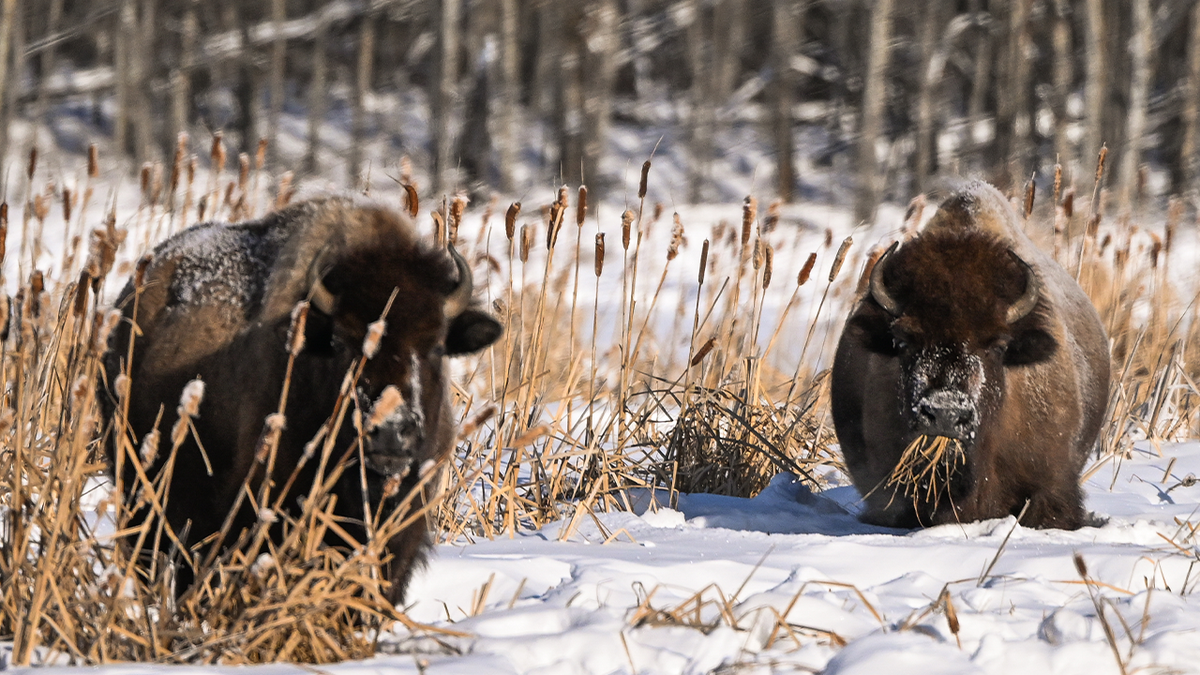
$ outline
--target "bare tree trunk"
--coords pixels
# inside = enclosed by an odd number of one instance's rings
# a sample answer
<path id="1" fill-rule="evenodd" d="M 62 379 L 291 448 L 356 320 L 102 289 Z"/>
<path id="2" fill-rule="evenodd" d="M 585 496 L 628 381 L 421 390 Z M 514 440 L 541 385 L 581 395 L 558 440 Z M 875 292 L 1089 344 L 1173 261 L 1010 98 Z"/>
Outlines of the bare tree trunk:
<path id="1" fill-rule="evenodd" d="M 1066 0 L 1055 0 L 1052 38 L 1054 58 L 1053 93 L 1051 99 L 1052 110 L 1054 117 L 1054 144 L 1057 162 L 1071 168 L 1074 164 L 1075 156 L 1067 132 L 1069 117 L 1067 109 L 1067 103 L 1074 77 L 1071 32 L 1071 23 Z"/>
<path id="2" fill-rule="evenodd" d="M 362 19 L 358 44 L 358 54 L 356 74 L 352 97 L 352 123 L 350 146 L 348 156 L 348 177 L 350 186 L 355 189 L 361 187 L 362 171 L 362 145 L 366 130 L 365 97 L 371 86 L 372 67 L 375 45 L 375 17 L 369 14 Z"/>
<path id="3" fill-rule="evenodd" d="M 11 43 L 11 37 L 13 30 L 17 5 L 17 0 L 3 0 L 3 8 L 0 17 L 0 173 L 2 173 L 8 150 L 9 125 L 12 117 L 12 107 L 16 102 L 7 97 L 9 73 L 9 63 L 12 52 Z"/>
<path id="4" fill-rule="evenodd" d="M 876 143 L 882 132 L 882 121 L 886 100 L 885 82 L 889 53 L 893 0 L 875 0 L 871 13 L 871 26 L 868 47 L 868 58 L 858 142 L 857 191 L 855 202 L 855 222 L 872 221 L 881 189 L 876 160 Z"/>
<path id="5" fill-rule="evenodd" d="M 1096 156 L 1104 142 L 1103 133 L 1104 114 L 1108 88 L 1105 26 L 1103 0 L 1086 0 L 1085 7 L 1086 19 L 1085 42 L 1086 63 L 1085 74 L 1085 108 L 1083 117 L 1086 121 L 1086 130 L 1084 144 L 1080 154 L 1084 168 L 1091 169 L 1086 160 Z"/>
<path id="6" fill-rule="evenodd" d="M 1035 116 L 1031 108 L 1032 100 L 1030 82 L 1032 60 L 1031 55 L 1031 38 L 1029 22 L 1032 0 L 1012 0 L 1011 16 L 1012 46 L 1010 68 L 1012 74 L 1013 122 L 1011 155 L 1001 158 L 1009 164 L 1009 183 L 1017 188 L 1025 183 L 1033 169 L 1032 144 Z"/>
<path id="7" fill-rule="evenodd" d="M 563 35 L 560 39 L 563 44 L 560 63 L 561 84 L 555 114 L 557 119 L 556 126 L 558 133 L 559 161 L 558 172 L 560 180 L 569 184 L 577 184 L 583 181 L 582 168 L 582 130 L 583 67 L 581 60 L 584 47 L 583 38 L 578 32 L 577 27 L 581 19 L 574 11 L 575 7 L 565 8 L 566 12 Z"/>
<path id="8" fill-rule="evenodd" d="M 1192 10 L 1190 33 L 1188 47 L 1188 69 L 1185 88 L 1184 105 L 1182 113 L 1184 134 L 1181 150 L 1181 164 L 1183 165 L 1186 189 L 1191 190 L 1196 200 L 1195 208 L 1200 209 L 1200 2 Z"/>
<path id="9" fill-rule="evenodd" d="M 793 202 L 796 177 L 795 170 L 795 154 L 793 134 L 793 110 L 797 80 L 791 61 L 797 50 L 797 43 L 803 36 L 803 17 L 807 3 L 787 0 L 773 0 L 771 64 L 774 80 L 771 90 L 772 100 L 772 134 L 776 158 L 776 187 L 779 198 L 785 202 Z"/>
<path id="10" fill-rule="evenodd" d="M 602 195 L 604 186 L 599 182 L 601 161 L 603 157 L 611 126 L 612 96 L 616 73 L 616 54 L 618 50 L 618 10 L 616 0 L 599 0 L 589 8 L 587 22 L 588 29 L 583 42 L 584 58 L 584 87 L 582 98 L 584 124 L 582 138 L 583 180 L 591 184 L 595 195 Z"/>
<path id="11" fill-rule="evenodd" d="M 916 161 L 915 172 L 916 193 L 923 193 L 930 189 L 929 179 L 933 171 L 936 158 L 936 139 L 934 133 L 934 118 L 935 112 L 934 97 L 942 69 L 936 66 L 934 60 L 942 27 L 941 2 L 929 2 L 925 4 L 919 31 L 922 59 L 917 106 Z"/>
<path id="12" fill-rule="evenodd" d="M 437 87 L 433 100 L 433 134 L 434 153 L 433 190 L 436 196 L 444 193 L 452 186 L 453 180 L 451 171 L 453 140 L 451 136 L 453 111 L 457 87 L 458 60 L 459 0 L 442 0 L 439 33 L 439 62 L 437 77 Z"/>
<path id="13" fill-rule="evenodd" d="M 284 82 L 284 74 L 286 58 L 286 41 L 282 34 L 282 26 L 286 18 L 286 0 L 272 0 L 272 17 L 275 32 L 273 37 L 269 88 L 270 106 L 268 113 L 267 129 L 268 152 L 272 166 L 279 164 L 278 144 L 277 139 L 285 95 Z"/>
<path id="14" fill-rule="evenodd" d="M 131 154 L 129 128 L 132 115 L 131 107 L 135 73 L 132 64 L 134 58 L 131 53 L 135 41 L 136 23 L 136 13 L 135 0 L 123 0 L 117 19 L 118 25 L 115 53 L 115 70 L 117 79 L 116 104 L 117 109 L 114 132 L 114 143 L 120 153 Z"/>
<path id="15" fill-rule="evenodd" d="M 518 13 L 517 0 L 501 0 L 500 53 L 500 68 L 501 72 L 496 135 L 499 154 L 499 178 L 501 191 L 509 195 L 516 190 L 514 172 L 518 160 L 517 123 L 520 89 L 518 68 L 519 50 L 517 25 Z"/>
<path id="16" fill-rule="evenodd" d="M 981 161 L 981 153 L 983 146 L 981 129 L 987 112 L 985 107 L 992 76 L 994 33 L 994 23 L 990 22 L 985 26 L 975 52 L 974 70 L 968 106 L 968 128 L 970 153 L 977 161 Z M 977 14 L 982 14 L 982 9 L 976 0 L 971 10 Z"/>
<path id="17" fill-rule="evenodd" d="M 47 114 L 49 106 L 47 85 L 54 72 L 56 65 L 56 45 L 50 44 L 43 49 L 40 61 L 41 76 L 38 83 L 38 96 L 33 130 L 35 142 L 37 138 L 39 125 L 47 121 Z M 53 35 L 58 31 L 63 9 L 63 0 L 51 0 L 47 25 L 47 35 Z"/>
<path id="18" fill-rule="evenodd" d="M 308 105 L 307 146 L 302 169 L 309 174 L 316 172 L 318 165 L 318 152 L 320 145 L 319 133 L 326 111 L 326 95 L 328 25 L 322 24 L 314 40 L 313 53 L 312 78 L 308 92 Z"/>
<path id="19" fill-rule="evenodd" d="M 710 175 L 715 108 L 714 83 L 715 69 L 708 26 L 709 20 L 699 2 L 693 1 L 693 20 L 687 31 L 688 52 L 691 75 L 690 106 L 688 137 L 689 154 L 687 172 L 688 200 L 693 203 L 699 202 Z"/>
<path id="20" fill-rule="evenodd" d="M 1129 111 L 1125 146 L 1121 162 L 1120 185 L 1120 204 L 1122 209 L 1128 210 L 1141 205 L 1133 203 L 1146 126 L 1149 92 L 1152 74 L 1150 64 L 1153 18 L 1149 0 L 1132 0 L 1133 34 L 1129 46 L 1132 68 Z"/>
<path id="21" fill-rule="evenodd" d="M 152 159 L 153 155 L 153 123 L 151 112 L 150 62 L 155 50 L 154 39 L 157 33 L 156 18 L 156 8 L 157 0 L 142 0 L 136 30 L 136 41 L 131 45 L 130 64 L 133 75 L 133 88 L 130 93 L 132 100 L 132 118 L 135 160 L 139 165 Z"/>
<path id="22" fill-rule="evenodd" d="M 180 134 L 188 131 L 189 113 L 191 106 L 191 82 L 192 72 L 195 65 L 196 49 L 199 33 L 199 27 L 197 15 L 197 0 L 189 0 L 184 14 L 182 26 L 180 62 L 172 76 L 172 138 L 178 138 Z"/>

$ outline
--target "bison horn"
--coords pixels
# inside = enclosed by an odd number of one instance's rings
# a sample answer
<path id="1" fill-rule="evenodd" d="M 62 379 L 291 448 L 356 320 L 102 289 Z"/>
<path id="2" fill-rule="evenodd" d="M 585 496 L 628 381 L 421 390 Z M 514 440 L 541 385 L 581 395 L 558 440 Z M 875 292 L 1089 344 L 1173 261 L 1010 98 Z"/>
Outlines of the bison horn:
<path id="1" fill-rule="evenodd" d="M 473 282 L 471 270 L 464 258 L 457 252 L 453 245 L 449 245 L 448 250 L 457 268 L 459 275 L 457 285 L 445 301 L 445 316 L 454 317 L 459 315 L 469 306 L 473 292 Z"/>
<path id="2" fill-rule="evenodd" d="M 1041 293 L 1041 283 L 1034 271 L 1024 260 L 1013 254 L 1013 256 L 1025 271 L 1026 281 L 1026 288 L 1021 297 L 1008 308 L 1006 315 L 1006 321 L 1011 324 L 1023 318 L 1033 311 L 1040 299 Z"/>
<path id="3" fill-rule="evenodd" d="M 309 300 L 313 306 L 326 315 L 332 315 L 336 306 L 337 298 L 323 283 L 324 273 L 328 271 L 325 262 L 327 255 L 328 249 L 324 249 L 315 258 L 309 268 L 308 275 Z"/>
<path id="4" fill-rule="evenodd" d="M 876 260 L 871 272 L 869 282 L 869 290 L 871 295 L 880 306 L 891 315 L 898 316 L 901 312 L 898 302 L 888 293 L 883 278 L 884 262 L 897 248 L 900 242 L 895 242 Z"/>

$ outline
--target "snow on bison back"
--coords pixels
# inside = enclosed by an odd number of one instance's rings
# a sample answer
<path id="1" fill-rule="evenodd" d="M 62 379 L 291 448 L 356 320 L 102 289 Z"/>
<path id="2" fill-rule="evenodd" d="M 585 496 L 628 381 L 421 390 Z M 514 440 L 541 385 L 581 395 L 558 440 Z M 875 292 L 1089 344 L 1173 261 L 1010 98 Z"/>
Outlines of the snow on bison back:
<path id="1" fill-rule="evenodd" d="M 192 546 L 220 530 L 254 464 L 268 417 L 278 410 L 294 343 L 289 335 L 294 307 L 310 300 L 302 348 L 295 356 L 272 474 L 278 491 L 299 464 L 305 466 L 282 503 L 290 509 L 310 490 L 318 461 L 302 462 L 306 447 L 333 412 L 345 375 L 362 364 L 351 398 L 364 418 L 362 464 L 344 471 L 333 490 L 343 529 L 357 541 L 365 541 L 362 474 L 372 510 L 388 514 L 416 488 L 421 467 L 450 453 L 455 433 L 448 398 L 445 357 L 476 351 L 492 343 L 500 333 L 499 323 L 473 305 L 471 270 L 456 252 L 421 241 L 408 217 L 362 198 L 330 197 L 295 204 L 251 222 L 198 224 L 166 240 L 152 252 L 139 285 L 132 278 L 116 301 L 125 318 L 111 336 L 101 397 L 110 420 L 120 405 L 127 406 L 126 422 L 111 427 L 107 449 L 114 471 L 120 474 L 127 504 L 137 509 L 140 484 L 128 450 L 141 446 L 142 458 L 155 457 L 145 473 L 153 480 L 172 453 L 171 429 L 176 422 L 181 390 L 196 377 L 205 383 L 203 403 L 192 423 L 208 460 L 190 433 L 176 452 L 166 510 L 167 522 Z M 428 546 L 425 518 L 417 518 L 388 542 L 390 599 L 401 601 L 409 578 Z M 347 416 L 335 439 L 333 458 L 356 446 L 358 433 Z M 371 324 L 382 317 L 386 324 L 374 354 L 363 354 Z M 227 542 L 259 517 L 243 502 Z M 180 569 L 180 591 L 190 583 L 191 569 Z M 145 506 L 135 513 L 134 524 L 150 516 Z M 264 471 L 260 465 L 251 486 L 256 490 Z M 424 494 L 414 494 L 413 508 L 424 505 Z M 333 534 L 332 546 L 347 544 Z"/>
<path id="2" fill-rule="evenodd" d="M 977 181 L 947 199 L 919 235 L 901 246 L 894 244 L 871 269 L 868 289 L 851 310 L 838 346 L 831 381 L 833 419 L 850 477 L 866 501 L 865 521 L 902 528 L 1025 514 L 1020 522 L 1031 527 L 1076 529 L 1083 524 L 1084 512 L 1078 478 L 1102 426 L 1107 400 L 1110 367 L 1107 338 L 1096 311 L 1073 277 L 1022 233 L 1020 220 L 1006 199 L 992 186 Z M 955 439 L 937 452 L 919 453 L 917 440 Z"/>

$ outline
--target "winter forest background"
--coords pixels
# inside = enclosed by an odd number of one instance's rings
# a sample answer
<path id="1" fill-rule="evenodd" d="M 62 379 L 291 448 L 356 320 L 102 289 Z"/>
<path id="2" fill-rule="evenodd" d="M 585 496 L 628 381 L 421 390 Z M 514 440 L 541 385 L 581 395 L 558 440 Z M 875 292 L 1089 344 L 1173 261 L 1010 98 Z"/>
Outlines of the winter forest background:
<path id="1" fill-rule="evenodd" d="M 1108 146 L 1109 208 L 1129 208 L 1138 200 L 1183 195 L 1194 208 L 1200 183 L 1200 7 L 1194 0 L 577 0 L 331 0 L 93 0 L 2 0 L 0 146 L 10 162 L 35 142 L 82 152 L 88 143 L 107 138 L 133 171 L 147 162 L 170 164 L 181 131 L 199 148 L 219 129 L 233 146 L 253 157 L 260 138 L 268 141 L 269 166 L 332 178 L 348 186 L 394 173 L 406 155 L 431 192 L 507 193 L 582 181 L 603 197 L 623 188 L 652 150 L 679 158 L 675 202 L 738 200 L 745 193 L 728 183 L 733 174 L 753 177 L 755 188 L 789 202 L 803 197 L 853 207 L 861 220 L 881 198 L 904 202 L 943 175 L 976 175 L 1017 191 L 1034 175 L 1047 182 L 1058 160 L 1070 181 L 1090 190 L 1099 149 Z M 13 123 L 36 121 L 30 135 L 8 138 Z"/>

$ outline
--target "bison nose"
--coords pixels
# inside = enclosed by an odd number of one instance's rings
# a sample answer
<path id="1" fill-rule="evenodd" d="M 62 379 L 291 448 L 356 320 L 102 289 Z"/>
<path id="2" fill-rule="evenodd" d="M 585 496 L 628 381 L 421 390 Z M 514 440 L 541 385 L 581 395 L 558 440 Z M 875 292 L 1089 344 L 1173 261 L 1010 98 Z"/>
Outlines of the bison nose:
<path id="1" fill-rule="evenodd" d="M 952 395 L 948 392 L 938 392 L 941 396 L 933 395 L 920 402 L 917 407 L 918 429 L 928 435 L 942 436 L 966 440 L 973 434 L 976 417 L 974 407 L 961 395 Z"/>
<path id="2" fill-rule="evenodd" d="M 410 414 L 394 415 L 371 432 L 368 438 L 366 458 L 368 468 L 382 474 L 406 474 L 411 465 L 422 440 L 423 430 L 419 419 Z"/>

